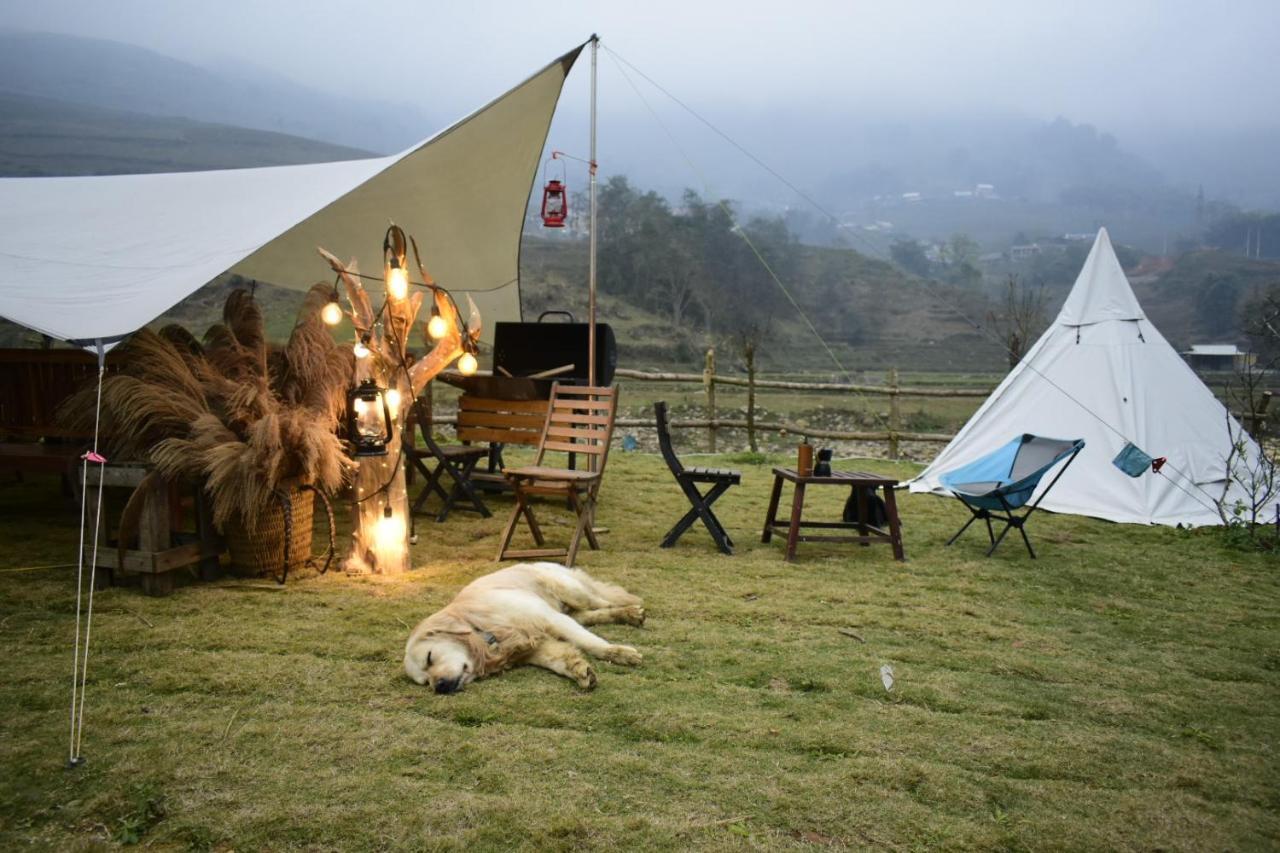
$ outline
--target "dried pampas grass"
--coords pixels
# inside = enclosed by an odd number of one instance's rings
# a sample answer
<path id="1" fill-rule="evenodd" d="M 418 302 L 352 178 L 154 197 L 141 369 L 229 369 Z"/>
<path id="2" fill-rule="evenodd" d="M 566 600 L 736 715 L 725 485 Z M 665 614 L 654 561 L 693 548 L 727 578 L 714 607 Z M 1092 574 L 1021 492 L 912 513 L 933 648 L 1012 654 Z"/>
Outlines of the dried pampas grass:
<path id="1" fill-rule="evenodd" d="M 354 366 L 350 348 L 337 346 L 318 317 L 329 292 L 319 285 L 307 296 L 290 339 L 283 348 L 267 344 L 261 310 L 248 291 L 233 291 L 224 307 L 223 323 L 212 326 L 201 341 L 179 326 L 167 326 L 158 333 L 143 329 L 127 342 L 121 370 L 102 380 L 102 422 L 110 452 L 118 457 L 150 460 L 165 478 L 200 478 L 211 498 L 215 526 L 222 528 L 236 520 L 251 529 L 278 489 L 306 484 L 331 494 L 340 489 L 354 468 L 335 432 L 345 407 L 346 388 Z M 70 424 L 92 426 L 95 387 L 79 391 L 65 403 L 60 413 Z"/>

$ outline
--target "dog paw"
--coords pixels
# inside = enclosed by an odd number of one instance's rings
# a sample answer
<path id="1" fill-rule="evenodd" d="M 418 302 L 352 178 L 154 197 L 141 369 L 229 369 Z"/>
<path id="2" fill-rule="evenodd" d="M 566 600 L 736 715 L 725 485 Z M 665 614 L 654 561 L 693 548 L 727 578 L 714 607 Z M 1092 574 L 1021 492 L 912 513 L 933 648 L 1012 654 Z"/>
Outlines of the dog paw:
<path id="1" fill-rule="evenodd" d="M 623 608 L 621 621 L 625 624 L 640 627 L 644 625 L 646 617 L 646 612 L 642 605 L 632 605 Z"/>
<path id="2" fill-rule="evenodd" d="M 603 657 L 607 660 L 617 664 L 629 666 L 638 666 L 642 661 L 642 656 L 640 652 L 633 647 L 622 645 L 612 645 L 606 649 Z"/>
<path id="3" fill-rule="evenodd" d="M 597 676 L 593 668 L 589 665 L 584 664 L 580 667 L 575 669 L 573 674 L 578 686 L 584 690 L 593 690 L 597 685 Z"/>

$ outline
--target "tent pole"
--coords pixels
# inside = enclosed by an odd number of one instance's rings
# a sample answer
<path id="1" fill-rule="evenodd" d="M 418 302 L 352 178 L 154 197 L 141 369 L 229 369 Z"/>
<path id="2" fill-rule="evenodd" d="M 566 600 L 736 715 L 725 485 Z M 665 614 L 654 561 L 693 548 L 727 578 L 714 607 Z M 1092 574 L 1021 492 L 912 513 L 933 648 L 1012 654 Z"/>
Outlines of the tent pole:
<path id="1" fill-rule="evenodd" d="M 597 262 L 597 233 L 596 220 L 597 210 L 596 147 L 597 101 L 597 60 L 599 37 L 594 33 L 591 38 L 590 128 L 589 181 L 590 205 L 589 228 L 589 246 L 588 367 L 588 385 L 596 386 L 596 284 Z"/>

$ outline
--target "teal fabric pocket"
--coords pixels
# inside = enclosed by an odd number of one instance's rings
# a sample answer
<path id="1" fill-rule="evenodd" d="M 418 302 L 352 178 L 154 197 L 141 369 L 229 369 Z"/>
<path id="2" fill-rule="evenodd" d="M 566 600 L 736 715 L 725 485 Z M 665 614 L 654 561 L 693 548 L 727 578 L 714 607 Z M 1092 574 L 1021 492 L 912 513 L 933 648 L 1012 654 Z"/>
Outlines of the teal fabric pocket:
<path id="1" fill-rule="evenodd" d="M 1135 478 L 1140 476 L 1150 469 L 1153 458 L 1131 443 L 1127 443 L 1117 456 L 1112 460 L 1112 464 L 1129 476 Z"/>

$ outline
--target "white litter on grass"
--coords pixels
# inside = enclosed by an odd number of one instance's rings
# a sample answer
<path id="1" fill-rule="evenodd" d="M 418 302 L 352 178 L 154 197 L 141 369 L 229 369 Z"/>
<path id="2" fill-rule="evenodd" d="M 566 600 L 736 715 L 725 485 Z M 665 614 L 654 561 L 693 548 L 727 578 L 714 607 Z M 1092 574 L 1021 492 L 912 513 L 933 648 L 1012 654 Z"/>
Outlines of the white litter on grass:
<path id="1" fill-rule="evenodd" d="M 882 682 L 886 691 L 892 691 L 895 682 L 893 669 L 890 665 L 886 664 L 881 666 L 880 670 L 880 674 Z"/>

